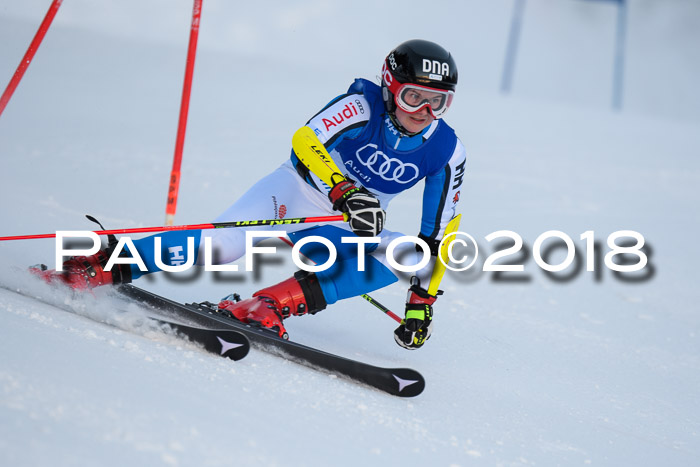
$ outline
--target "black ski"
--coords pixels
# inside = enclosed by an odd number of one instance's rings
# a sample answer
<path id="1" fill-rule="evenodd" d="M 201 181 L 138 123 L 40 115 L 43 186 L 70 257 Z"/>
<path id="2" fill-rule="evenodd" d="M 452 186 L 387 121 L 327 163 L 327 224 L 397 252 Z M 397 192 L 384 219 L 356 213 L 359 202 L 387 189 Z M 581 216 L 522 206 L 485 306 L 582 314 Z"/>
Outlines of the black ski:
<path id="1" fill-rule="evenodd" d="M 181 335 L 193 342 L 203 346 L 206 351 L 234 360 L 241 360 L 248 354 L 250 347 L 250 342 L 244 334 L 236 330 L 228 329 L 219 329 L 199 328 L 172 322 L 157 318 L 149 317 L 153 320 L 163 325 L 169 326 L 175 333 Z"/>
<path id="2" fill-rule="evenodd" d="M 223 315 L 216 305 L 208 302 L 183 304 L 168 299 L 128 284 L 120 286 L 117 290 L 124 296 L 151 307 L 159 313 L 164 313 L 175 318 L 194 322 L 197 326 L 230 328 L 245 334 L 256 348 L 276 354 L 281 353 L 298 363 L 316 369 L 322 369 L 334 374 L 338 374 L 396 396 L 405 397 L 413 397 L 418 395 L 425 389 L 425 381 L 421 374 L 410 368 L 384 368 L 353 360 L 280 338 L 277 334 L 267 329 L 248 325 L 228 316 Z"/>
<path id="3" fill-rule="evenodd" d="M 248 354 L 250 347 L 250 342 L 244 334 L 234 329 L 221 326 L 212 328 L 200 328 L 173 322 L 159 317 L 148 317 L 147 319 L 157 323 L 161 327 L 168 327 L 177 335 L 202 346 L 209 352 L 234 360 L 241 360 Z M 74 313 L 75 311 L 66 306 L 52 302 L 38 295 L 26 292 L 20 289 L 11 288 L 0 284 L 0 288 L 37 301 L 47 306 Z M 101 321 L 105 324 L 112 324 Z"/>

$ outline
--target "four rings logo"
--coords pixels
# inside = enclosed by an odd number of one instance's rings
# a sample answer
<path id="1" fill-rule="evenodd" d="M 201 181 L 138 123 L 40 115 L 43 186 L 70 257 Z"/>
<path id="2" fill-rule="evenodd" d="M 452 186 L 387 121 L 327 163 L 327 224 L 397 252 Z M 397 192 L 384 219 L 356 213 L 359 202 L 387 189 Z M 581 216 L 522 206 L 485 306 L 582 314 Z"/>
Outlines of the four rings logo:
<path id="1" fill-rule="evenodd" d="M 385 180 L 405 184 L 415 180 L 419 175 L 419 170 L 416 165 L 409 163 L 404 163 L 398 159 L 389 157 L 381 151 L 377 150 L 377 145 L 369 143 L 356 151 L 356 155 L 359 162 L 363 165 L 369 168 L 370 171 Z"/>

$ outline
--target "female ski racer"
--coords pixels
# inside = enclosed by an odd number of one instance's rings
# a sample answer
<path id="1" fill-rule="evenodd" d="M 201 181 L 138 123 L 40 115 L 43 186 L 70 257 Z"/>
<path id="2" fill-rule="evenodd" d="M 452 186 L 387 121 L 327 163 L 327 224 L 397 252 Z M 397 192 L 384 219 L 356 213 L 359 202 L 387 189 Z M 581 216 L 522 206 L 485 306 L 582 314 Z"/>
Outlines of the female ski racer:
<path id="1" fill-rule="evenodd" d="M 345 174 L 328 184 L 304 164 L 293 150 L 290 159 L 258 182 L 214 221 L 228 222 L 248 219 L 323 216 L 346 212 L 347 223 L 330 223 L 309 227 L 304 224 L 288 224 L 271 227 L 285 232 L 294 244 L 309 236 L 320 236 L 334 242 L 338 257 L 329 269 L 313 273 L 301 270 L 285 281 L 255 292 L 251 298 L 239 302 L 225 301 L 218 305 L 241 321 L 271 328 L 281 335 L 286 333 L 282 320 L 292 315 L 314 314 L 339 300 L 364 294 L 386 286 L 399 280 L 386 261 L 386 246 L 404 234 L 384 230 L 385 212 L 392 198 L 425 178 L 419 237 L 429 245 L 433 259 L 412 278 L 405 307 L 405 318 L 394 333 L 395 342 L 407 349 L 420 348 L 431 335 L 434 303 L 438 294 L 430 295 L 426 289 L 446 226 L 455 215 L 466 162 L 465 149 L 452 128 L 442 119 L 452 103 L 458 76 L 456 64 L 450 53 L 437 44 L 423 40 L 408 40 L 392 50 L 384 61 L 380 86 L 361 78 L 355 80 L 346 93 L 335 98 L 305 124 Z M 202 264 L 203 237 L 210 237 L 220 263 L 232 262 L 245 254 L 245 232 L 244 228 L 206 231 L 172 231 L 133 241 L 133 245 L 145 263 L 147 271 L 143 271 L 134 264 L 115 264 L 111 271 L 103 270 L 112 251 L 102 250 L 95 255 L 69 258 L 63 265 L 63 272 L 45 271 L 47 280 L 57 277 L 75 289 L 130 282 L 144 274 L 160 270 L 155 261 L 154 236 L 161 240 L 161 261 L 168 265 L 182 265 L 188 258 L 187 237 L 194 237 L 195 263 Z M 330 257 L 328 248 L 307 242 L 300 252 L 320 265 Z M 403 243 L 403 263 L 418 264 L 420 257 L 413 244 Z M 361 246 L 341 239 L 355 237 L 379 237 L 382 241 Z M 358 269 L 359 254 L 364 256 L 364 271 Z"/>

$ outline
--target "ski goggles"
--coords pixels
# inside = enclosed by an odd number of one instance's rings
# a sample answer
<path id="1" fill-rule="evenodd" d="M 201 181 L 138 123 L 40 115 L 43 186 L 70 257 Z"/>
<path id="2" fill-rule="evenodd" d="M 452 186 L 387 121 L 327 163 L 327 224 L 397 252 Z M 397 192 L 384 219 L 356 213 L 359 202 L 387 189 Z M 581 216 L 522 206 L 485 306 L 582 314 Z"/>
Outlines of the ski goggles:
<path id="1" fill-rule="evenodd" d="M 390 92 L 394 95 L 394 99 L 397 106 L 407 113 L 416 113 L 426 106 L 431 114 L 435 119 L 440 119 L 446 112 L 450 106 L 454 96 L 454 92 L 407 83 L 403 84 L 395 80 L 388 70 L 385 70 L 384 76 L 385 82 Z"/>

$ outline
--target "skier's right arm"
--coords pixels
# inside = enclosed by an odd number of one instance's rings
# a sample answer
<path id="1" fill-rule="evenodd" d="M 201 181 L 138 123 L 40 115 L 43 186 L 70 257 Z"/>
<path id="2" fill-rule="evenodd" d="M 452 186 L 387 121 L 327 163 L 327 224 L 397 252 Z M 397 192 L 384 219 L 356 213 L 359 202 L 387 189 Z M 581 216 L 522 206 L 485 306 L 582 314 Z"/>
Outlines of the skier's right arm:
<path id="1" fill-rule="evenodd" d="M 293 139 L 292 159 L 300 175 L 316 188 L 323 187 L 335 209 L 348 214 L 349 225 L 355 234 L 366 237 L 376 237 L 383 229 L 385 214 L 377 198 L 363 187 L 359 187 L 345 177 L 332 159 L 329 153 L 342 139 L 356 137 L 370 118 L 364 114 L 369 105 L 361 94 L 349 94 L 341 97 L 333 101 L 296 133 Z"/>
<path id="2" fill-rule="evenodd" d="M 336 146 L 344 139 L 353 139 L 357 137 L 369 121 L 369 104 L 363 95 L 354 93 L 341 95 L 331 101 L 320 111 L 311 118 L 305 125 L 311 129 L 318 140 L 325 148 L 328 153 L 332 153 Z M 291 153 L 291 160 L 297 171 L 308 183 L 320 191 L 329 192 L 331 188 L 330 184 L 308 168 L 305 164 L 301 162 L 299 157 L 293 149 Z"/>

